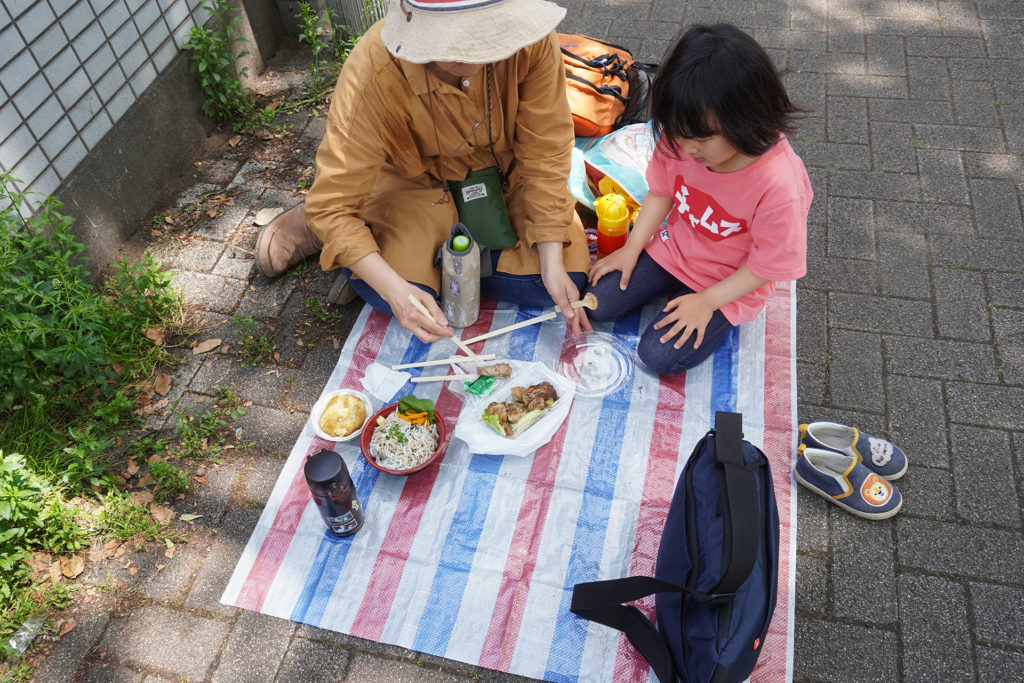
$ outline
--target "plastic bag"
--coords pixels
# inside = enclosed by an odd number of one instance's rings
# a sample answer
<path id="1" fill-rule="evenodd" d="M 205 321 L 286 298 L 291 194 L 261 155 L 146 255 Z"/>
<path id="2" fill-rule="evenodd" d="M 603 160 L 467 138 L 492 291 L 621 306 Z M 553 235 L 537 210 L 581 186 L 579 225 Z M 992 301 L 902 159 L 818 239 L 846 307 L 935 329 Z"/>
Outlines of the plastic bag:
<path id="1" fill-rule="evenodd" d="M 572 151 L 572 163 L 569 180 L 570 189 L 575 198 L 585 207 L 593 209 L 595 199 L 601 193 L 597 187 L 598 180 L 606 176 L 610 177 L 632 204 L 639 206 L 648 192 L 646 170 L 656 145 L 656 141 L 649 123 L 639 123 L 624 127 L 602 137 L 577 139 L 576 144 Z"/>
<path id="2" fill-rule="evenodd" d="M 549 441 L 568 415 L 575 392 L 576 385 L 541 363 L 520 361 L 509 361 L 515 373 L 501 389 L 490 397 L 467 400 L 459 416 L 453 436 L 465 442 L 472 453 L 523 456 L 529 455 Z M 489 403 L 511 401 L 511 387 L 527 387 L 547 380 L 554 386 L 559 398 L 544 415 L 515 438 L 503 437 L 482 421 L 481 416 Z"/>

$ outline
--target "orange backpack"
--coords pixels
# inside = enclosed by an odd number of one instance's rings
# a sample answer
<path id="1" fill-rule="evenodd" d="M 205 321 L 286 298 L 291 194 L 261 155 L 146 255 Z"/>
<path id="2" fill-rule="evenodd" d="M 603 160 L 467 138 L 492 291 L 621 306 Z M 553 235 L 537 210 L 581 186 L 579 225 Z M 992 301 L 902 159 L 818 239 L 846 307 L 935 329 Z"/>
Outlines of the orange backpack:
<path id="1" fill-rule="evenodd" d="M 576 137 L 589 137 L 605 135 L 620 125 L 631 122 L 638 115 L 647 104 L 634 94 L 631 98 L 631 92 L 638 91 L 637 84 L 639 68 L 631 53 L 626 49 L 603 41 L 578 34 L 560 34 L 558 36 L 566 72 L 568 97 L 573 118 Z"/>

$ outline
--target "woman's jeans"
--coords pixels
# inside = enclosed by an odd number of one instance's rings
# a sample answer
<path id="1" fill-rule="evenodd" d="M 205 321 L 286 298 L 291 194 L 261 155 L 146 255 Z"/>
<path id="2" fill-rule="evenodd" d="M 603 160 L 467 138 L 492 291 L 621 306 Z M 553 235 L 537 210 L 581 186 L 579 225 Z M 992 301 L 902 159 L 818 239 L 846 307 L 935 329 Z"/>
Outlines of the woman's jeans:
<path id="1" fill-rule="evenodd" d="M 589 313 L 590 319 L 598 321 L 616 321 L 647 303 L 665 295 L 671 299 L 695 292 L 658 265 L 645 251 L 640 254 L 626 290 L 622 291 L 619 286 L 621 274 L 618 270 L 607 273 L 593 286 L 588 289 L 598 298 L 598 308 Z M 666 329 L 654 329 L 654 325 L 668 314 L 660 312 L 642 334 L 637 351 L 639 358 L 653 371 L 659 374 L 679 374 L 703 361 L 713 353 L 733 326 L 717 309 L 706 327 L 703 340 L 699 348 L 692 348 L 697 336 L 693 332 L 678 350 L 674 346 L 678 336 L 662 344 L 659 338 L 666 333 Z"/>
<path id="2" fill-rule="evenodd" d="M 492 275 L 481 279 L 481 295 L 495 299 L 510 302 L 520 306 L 527 306 L 540 308 L 551 307 L 554 303 L 544 286 L 540 275 L 516 275 L 497 271 L 497 265 L 501 250 L 491 252 Z M 364 301 L 375 309 L 388 315 L 394 315 L 388 303 L 364 281 L 350 278 L 349 282 Z M 579 290 L 586 286 L 587 274 L 579 272 L 573 272 L 568 274 Z M 425 285 L 413 282 L 418 287 L 437 299 L 437 292 Z M 350 269 L 342 269 L 347 276 L 351 276 Z"/>

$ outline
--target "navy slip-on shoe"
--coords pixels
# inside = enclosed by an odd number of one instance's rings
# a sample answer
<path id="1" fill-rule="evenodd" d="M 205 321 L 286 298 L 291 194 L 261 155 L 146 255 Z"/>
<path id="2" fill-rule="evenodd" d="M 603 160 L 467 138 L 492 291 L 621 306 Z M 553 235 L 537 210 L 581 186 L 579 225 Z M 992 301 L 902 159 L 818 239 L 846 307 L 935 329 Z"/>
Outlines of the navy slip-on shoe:
<path id="1" fill-rule="evenodd" d="M 832 450 L 854 457 L 867 468 L 885 479 L 892 481 L 904 475 L 908 467 L 907 458 L 903 451 L 887 440 L 862 432 L 855 428 L 832 422 L 815 422 L 800 425 L 800 443 L 809 448 Z"/>
<path id="2" fill-rule="evenodd" d="M 800 484 L 852 514 L 866 519 L 879 520 L 894 516 L 902 507 L 902 497 L 894 485 L 859 462 L 855 457 L 834 451 L 801 446 L 798 460 L 794 469 L 794 475 Z"/>

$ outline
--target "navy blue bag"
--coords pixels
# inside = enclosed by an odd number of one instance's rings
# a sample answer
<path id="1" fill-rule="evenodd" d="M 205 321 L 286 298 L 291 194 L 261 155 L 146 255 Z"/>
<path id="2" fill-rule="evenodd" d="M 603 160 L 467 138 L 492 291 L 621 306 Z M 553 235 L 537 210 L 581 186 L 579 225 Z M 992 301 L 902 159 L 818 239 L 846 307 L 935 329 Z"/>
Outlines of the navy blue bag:
<path id="1" fill-rule="evenodd" d="M 634 577 L 576 584 L 570 610 L 580 616 L 622 631 L 651 665 L 661 683 L 681 680 L 687 683 L 742 681 L 749 676 L 760 653 L 776 601 L 779 531 L 778 516 L 768 461 L 760 450 L 742 439 L 742 416 L 735 413 L 717 412 L 715 427 L 696 445 L 676 485 L 659 548 L 654 578 Z M 634 606 L 624 604 L 656 593 L 657 628 Z"/>

